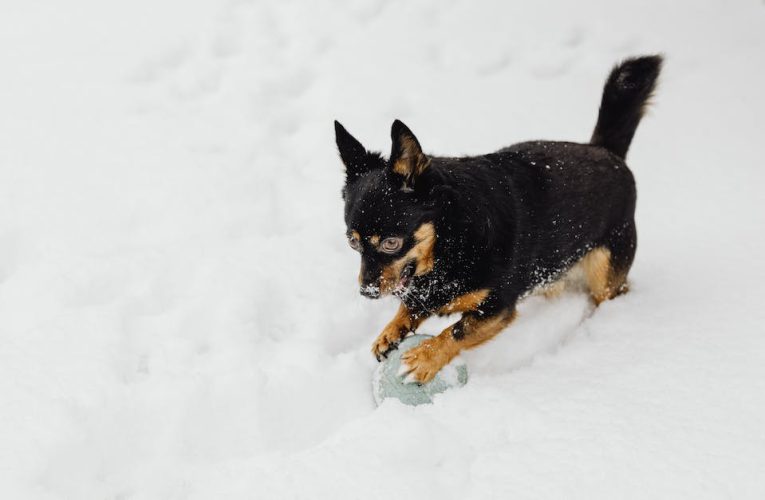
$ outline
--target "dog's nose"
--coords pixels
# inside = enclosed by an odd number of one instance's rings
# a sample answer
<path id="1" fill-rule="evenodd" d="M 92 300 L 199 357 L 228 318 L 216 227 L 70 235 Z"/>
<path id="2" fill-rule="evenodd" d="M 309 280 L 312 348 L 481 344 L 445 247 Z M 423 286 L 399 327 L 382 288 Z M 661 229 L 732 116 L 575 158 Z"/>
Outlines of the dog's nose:
<path id="1" fill-rule="evenodd" d="M 372 284 L 364 286 L 360 287 L 360 294 L 366 297 L 374 299 L 380 297 L 381 292 L 379 286 Z"/>

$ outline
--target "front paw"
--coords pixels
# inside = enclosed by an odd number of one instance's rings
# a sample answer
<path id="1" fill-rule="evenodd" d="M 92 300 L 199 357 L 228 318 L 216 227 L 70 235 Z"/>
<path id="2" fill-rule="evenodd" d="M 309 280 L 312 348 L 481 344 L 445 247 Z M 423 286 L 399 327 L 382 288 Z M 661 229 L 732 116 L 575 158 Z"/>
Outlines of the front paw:
<path id="1" fill-rule="evenodd" d="M 373 343 L 371 351 L 377 360 L 379 362 L 386 358 L 389 353 L 397 348 L 403 336 L 398 330 L 386 329 L 381 333 Z"/>
<path id="2" fill-rule="evenodd" d="M 409 383 L 414 382 L 421 383 L 425 383 L 433 379 L 440 369 L 450 362 L 457 355 L 450 347 L 449 342 L 440 335 L 424 341 L 419 345 L 409 350 L 401 356 L 401 367 L 399 371 L 399 375 L 406 375 L 405 382 Z"/>

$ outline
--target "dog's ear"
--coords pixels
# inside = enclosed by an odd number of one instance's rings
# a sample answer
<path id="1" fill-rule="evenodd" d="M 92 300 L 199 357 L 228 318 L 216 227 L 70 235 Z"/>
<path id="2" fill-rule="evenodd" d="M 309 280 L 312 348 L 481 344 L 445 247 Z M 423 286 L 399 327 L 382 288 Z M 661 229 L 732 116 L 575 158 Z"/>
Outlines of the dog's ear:
<path id="1" fill-rule="evenodd" d="M 399 120 L 395 120 L 392 125 L 391 131 L 392 145 L 392 149 L 389 162 L 391 167 L 394 172 L 404 177 L 404 187 L 411 189 L 414 187 L 417 178 L 427 169 L 430 164 L 430 159 L 423 153 L 419 142 L 409 128 Z"/>
<path id="2" fill-rule="evenodd" d="M 334 121 L 335 126 L 336 142 L 341 159 L 346 169 L 347 178 L 349 181 L 375 168 L 379 162 L 379 156 L 368 152 L 359 141 L 355 138 L 337 121 Z M 374 161 L 376 158 L 378 163 Z"/>

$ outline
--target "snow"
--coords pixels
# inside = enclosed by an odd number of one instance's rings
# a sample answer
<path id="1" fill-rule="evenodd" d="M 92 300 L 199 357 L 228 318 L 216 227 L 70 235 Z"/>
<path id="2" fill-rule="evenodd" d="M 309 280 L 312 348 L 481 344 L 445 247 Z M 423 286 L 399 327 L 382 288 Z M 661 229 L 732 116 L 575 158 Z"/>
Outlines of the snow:
<path id="1" fill-rule="evenodd" d="M 123 3 L 80 0 L 73 2 L 4 2 L 0 19 L 0 486 L 1 498 L 723 498 L 765 498 L 765 331 L 761 303 L 765 293 L 765 247 L 761 157 L 765 38 L 762 2 L 626 2 L 377 1 L 335 2 L 137 0 Z M 628 160 L 637 178 L 639 244 L 630 293 L 591 312 L 584 294 L 571 292 L 551 301 L 532 296 L 521 307 L 519 320 L 489 345 L 465 354 L 471 382 L 415 409 L 390 400 L 375 408 L 369 384 L 376 365 L 368 347 L 397 307 L 393 301 L 368 301 L 357 294 L 357 256 L 345 244 L 340 189 L 344 177 L 334 146 L 332 120 L 337 118 L 367 146 L 388 152 L 390 123 L 399 117 L 414 130 L 427 152 L 469 155 L 530 139 L 587 140 L 595 120 L 601 86 L 611 65 L 625 56 L 662 51 L 668 57 L 654 108 L 638 130 Z M 432 321 L 422 331 L 435 334 L 448 322 Z"/>

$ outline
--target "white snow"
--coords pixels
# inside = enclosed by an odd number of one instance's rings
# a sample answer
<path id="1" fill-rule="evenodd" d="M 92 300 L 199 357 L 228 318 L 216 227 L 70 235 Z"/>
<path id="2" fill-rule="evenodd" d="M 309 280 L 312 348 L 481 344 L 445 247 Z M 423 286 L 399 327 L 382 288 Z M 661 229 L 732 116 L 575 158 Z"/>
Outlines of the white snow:
<path id="1" fill-rule="evenodd" d="M 762 142 L 765 111 L 765 7 L 760 1 L 586 2 L 357 1 L 351 2 L 137 0 L 130 2 L 3 2 L 0 14 L 0 498 L 208 499 L 213 498 L 765 498 L 765 258 Z M 553 301 L 533 296 L 521 306 L 519 321 L 490 344 L 467 354 L 470 383 L 416 409 L 389 400 L 376 410 L 369 385 L 376 364 L 368 348 L 396 308 L 394 301 L 368 301 L 357 293 L 358 256 L 345 244 L 340 189 L 344 177 L 334 146 L 332 120 L 337 118 L 367 146 L 387 152 L 392 119 L 400 118 L 412 128 L 428 152 L 474 155 L 528 139 L 588 140 L 606 73 L 620 57 L 661 51 L 668 57 L 655 105 L 638 130 L 628 160 L 638 180 L 640 241 L 630 294 L 601 306 L 590 318 L 586 296 L 570 292 Z M 436 333 L 448 322 L 427 322 L 423 332 Z"/>

